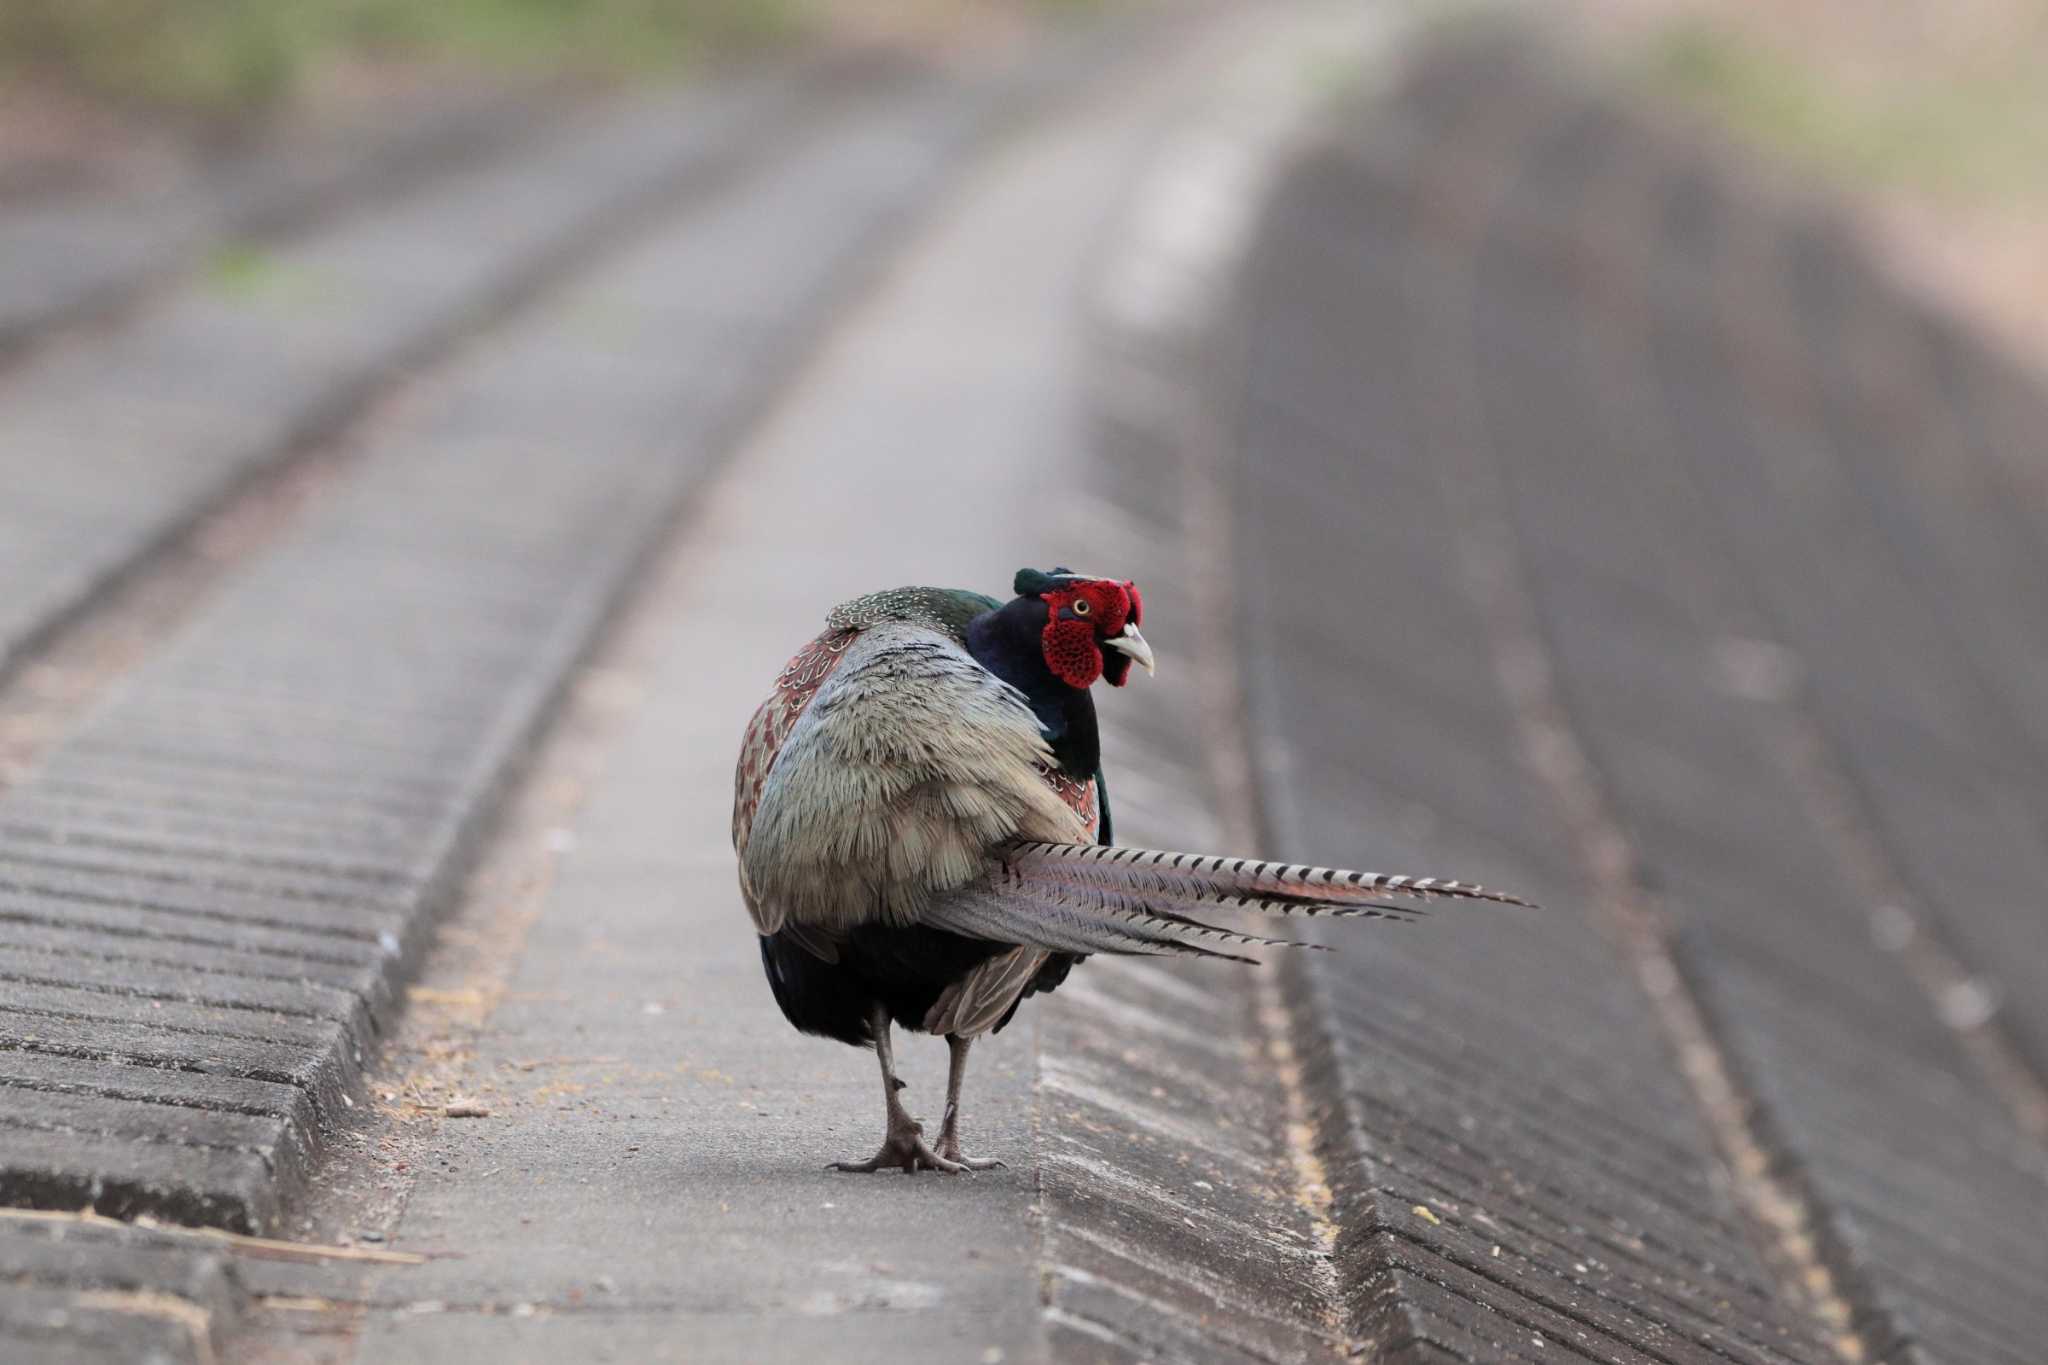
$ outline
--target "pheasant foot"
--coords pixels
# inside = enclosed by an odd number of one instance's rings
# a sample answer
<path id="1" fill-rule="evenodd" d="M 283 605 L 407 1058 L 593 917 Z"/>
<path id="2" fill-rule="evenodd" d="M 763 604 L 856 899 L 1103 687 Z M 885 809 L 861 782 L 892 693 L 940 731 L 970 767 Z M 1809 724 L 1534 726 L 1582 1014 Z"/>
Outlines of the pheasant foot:
<path id="1" fill-rule="evenodd" d="M 884 1169 L 900 1169 L 909 1174 L 927 1170 L 950 1174 L 984 1168 L 986 1164 L 956 1159 L 933 1151 L 922 1139 L 922 1126 L 905 1115 L 900 1123 L 893 1114 L 883 1143 L 873 1158 L 863 1161 L 842 1161 L 831 1163 L 828 1169 L 843 1172 L 873 1173 Z"/>
<path id="2" fill-rule="evenodd" d="M 957 1138 L 943 1132 L 936 1153 L 940 1159 L 952 1162 L 969 1171 L 976 1171 L 1007 1168 L 1005 1161 L 993 1158 L 975 1158 L 962 1155 Z"/>

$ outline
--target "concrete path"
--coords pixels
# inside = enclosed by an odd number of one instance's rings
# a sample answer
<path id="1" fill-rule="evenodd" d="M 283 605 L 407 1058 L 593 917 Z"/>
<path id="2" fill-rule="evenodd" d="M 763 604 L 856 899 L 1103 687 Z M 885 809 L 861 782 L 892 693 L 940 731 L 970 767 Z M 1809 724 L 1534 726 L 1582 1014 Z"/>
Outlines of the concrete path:
<path id="1" fill-rule="evenodd" d="M 881 1121 L 872 1057 L 788 1031 L 767 994 L 731 879 L 729 830 L 732 717 L 747 714 L 785 658 L 816 629 L 833 593 L 894 581 L 985 582 L 993 564 L 1099 562 L 1082 340 L 1089 266 L 1162 122 L 1231 60 L 1250 33 L 1240 18 L 1164 33 L 1054 116 L 1035 122 L 976 170 L 941 216 L 916 238 L 688 518 L 674 562 L 634 629 L 651 656 L 629 676 L 641 703 L 620 728 L 586 805 L 564 830 L 570 850 L 465 1075 L 494 1111 L 489 1121 L 447 1122 L 412 1162 L 421 1173 L 385 1246 L 462 1249 L 461 1259 L 383 1272 L 368 1283 L 358 1360 L 432 1360 L 481 1349 L 506 1360 L 594 1358 L 750 1361 L 796 1353 L 856 1362 L 1043 1358 L 1033 1045 L 1034 1015 L 976 1049 L 966 1110 L 972 1147 L 1010 1167 L 957 1181 L 827 1173 L 826 1161 L 871 1150 Z M 936 1120 L 945 1050 L 930 1039 L 904 1039 L 910 1103 Z M 1111 710 L 1155 704 L 1137 688 Z"/>
<path id="2" fill-rule="evenodd" d="M 1753 1362 L 2033 1360 L 2048 1203 L 2048 950 L 2031 890 L 2048 861 L 2038 585 L 2048 501 L 2027 457 L 2042 395 L 1888 290 L 1825 220 L 1544 67 L 1524 40 L 1451 42 L 1384 76 L 1382 30 L 1354 5 L 1160 7 L 906 62 L 827 64 L 556 126 L 503 156 L 308 225 L 278 259 L 352 284 L 343 303 L 192 278 L 0 375 L 0 461 L 28 494 L 0 512 L 16 592 L 0 610 L 0 1348 L 20 1360 L 636 1359 Z M 1272 971 L 1094 961 L 973 1059 L 968 1139 L 1010 1167 L 960 1180 L 826 1174 L 877 1140 L 873 1059 L 787 1030 L 771 1003 L 731 880 L 729 768 L 745 715 L 836 599 L 904 581 L 1000 588 L 1016 565 L 1063 561 L 1138 578 L 1164 671 L 1103 699 L 1121 839 L 1498 880 L 1547 902 L 1540 915 L 1445 909 L 1419 930 L 1340 927 Z M 905 1040 L 912 1108 L 934 1115 L 943 1049 Z"/>

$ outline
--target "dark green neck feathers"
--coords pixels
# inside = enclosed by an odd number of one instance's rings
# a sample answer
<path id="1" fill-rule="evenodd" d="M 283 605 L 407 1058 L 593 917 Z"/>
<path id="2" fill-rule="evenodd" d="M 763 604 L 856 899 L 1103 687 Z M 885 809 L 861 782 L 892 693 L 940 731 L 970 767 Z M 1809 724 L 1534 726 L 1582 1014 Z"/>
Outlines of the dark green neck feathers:
<path id="1" fill-rule="evenodd" d="M 967 590 L 909 586 L 869 594 L 837 606 L 828 617 L 829 629 L 862 629 L 888 621 L 910 621 L 931 626 L 965 644 L 967 624 L 976 617 L 1003 606 L 997 599 Z"/>

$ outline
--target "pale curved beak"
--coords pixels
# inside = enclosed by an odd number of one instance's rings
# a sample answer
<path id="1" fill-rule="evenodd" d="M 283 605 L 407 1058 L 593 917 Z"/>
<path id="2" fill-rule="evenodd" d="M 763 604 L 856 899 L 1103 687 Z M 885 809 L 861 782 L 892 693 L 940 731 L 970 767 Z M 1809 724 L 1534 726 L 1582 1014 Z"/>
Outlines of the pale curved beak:
<path id="1" fill-rule="evenodd" d="M 1135 624 L 1128 623 L 1121 634 L 1107 639 L 1104 643 L 1123 652 L 1144 668 L 1148 675 L 1156 675 L 1156 670 L 1153 652 Z"/>

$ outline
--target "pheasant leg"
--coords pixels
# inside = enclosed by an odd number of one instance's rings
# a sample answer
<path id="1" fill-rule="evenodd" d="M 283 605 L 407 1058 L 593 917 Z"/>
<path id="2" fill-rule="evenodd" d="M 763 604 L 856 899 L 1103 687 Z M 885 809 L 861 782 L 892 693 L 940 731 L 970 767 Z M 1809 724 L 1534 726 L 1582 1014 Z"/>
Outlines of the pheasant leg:
<path id="1" fill-rule="evenodd" d="M 887 1118 L 884 1141 L 875 1156 L 865 1161 L 843 1161 L 831 1163 L 829 1170 L 870 1173 L 886 1169 L 900 1169 L 911 1174 L 924 1170 L 957 1173 L 968 1168 L 965 1164 L 937 1155 L 922 1140 L 922 1126 L 907 1113 L 897 1095 L 903 1084 L 894 1073 L 890 1018 L 886 1008 L 877 1004 L 872 1018 L 873 1033 L 883 1081 Z"/>
<path id="2" fill-rule="evenodd" d="M 950 1052 L 948 1085 L 945 1111 L 937 1149 L 938 1156 L 970 1171 L 1004 1167 L 1005 1163 L 998 1159 L 978 1159 L 963 1156 L 960 1151 L 958 1128 L 960 1100 L 971 1039 L 948 1033 L 947 1040 Z"/>

